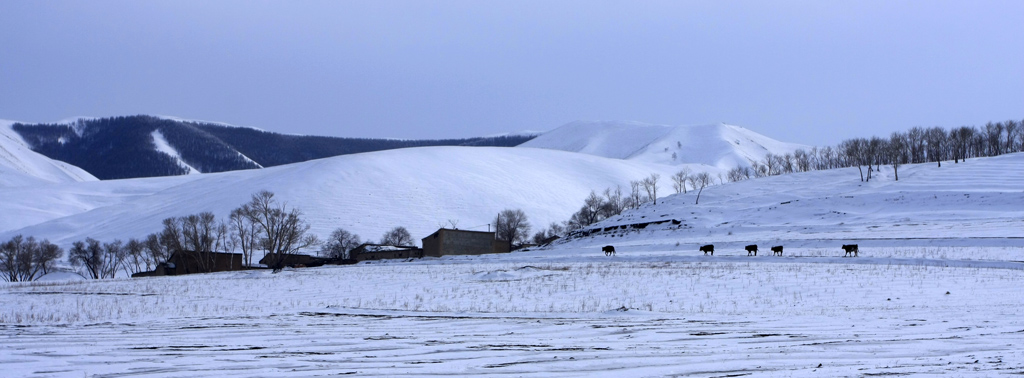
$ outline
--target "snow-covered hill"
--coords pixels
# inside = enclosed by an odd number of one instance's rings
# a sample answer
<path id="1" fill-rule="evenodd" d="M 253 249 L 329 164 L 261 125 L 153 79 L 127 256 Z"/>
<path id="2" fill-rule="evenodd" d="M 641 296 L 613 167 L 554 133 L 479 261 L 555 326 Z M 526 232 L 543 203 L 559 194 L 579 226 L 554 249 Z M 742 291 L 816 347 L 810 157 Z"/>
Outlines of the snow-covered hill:
<path id="1" fill-rule="evenodd" d="M 799 148 L 809 149 L 809 146 L 780 142 L 742 127 L 724 124 L 685 126 L 670 126 L 628 121 L 603 121 L 593 122 L 577 121 L 555 129 L 521 145 L 521 147 L 542 148 L 577 152 L 610 158 L 671 165 L 696 164 L 713 167 L 723 171 L 739 166 L 749 166 L 751 161 L 762 161 L 767 153 L 780 154 L 790 153 Z"/>
<path id="2" fill-rule="evenodd" d="M 45 190 L 0 190 L 0 196 L 11 199 L 0 204 L 0 211 L 27 216 L 5 217 L 0 241 L 16 234 L 30 235 L 64 245 L 89 237 L 104 240 L 144 236 L 159 230 L 163 218 L 212 211 L 220 218 L 248 200 L 252 193 L 265 189 L 274 192 L 279 199 L 304 211 L 315 235 L 325 237 L 338 226 L 366 238 L 377 239 L 390 228 L 403 225 L 418 239 L 453 221 L 462 229 L 486 230 L 496 214 L 506 208 L 523 209 L 533 224 L 540 227 L 565 220 L 580 207 L 590 191 L 621 185 L 654 173 L 669 175 L 675 167 L 543 149 L 479 147 L 425 147 L 348 155 L 263 169 L 159 178 L 102 181 L 85 185 L 54 186 Z"/>
<path id="3" fill-rule="evenodd" d="M 696 245 L 712 243 L 730 253 L 742 253 L 744 244 L 760 244 L 762 249 L 772 245 L 784 244 L 788 247 L 828 248 L 824 255 L 834 254 L 841 241 L 881 246 L 912 244 L 931 245 L 988 245 L 988 239 L 1002 239 L 996 244 L 1024 246 L 1024 152 L 995 157 L 970 159 L 957 165 L 946 161 L 941 168 L 932 163 L 900 166 L 898 182 L 891 166 L 882 166 L 870 182 L 861 182 L 857 168 L 817 171 L 749 180 L 705 188 L 697 205 L 695 192 L 669 196 L 652 205 L 597 223 L 591 229 L 601 231 L 591 236 L 571 242 L 575 245 L 601 245 L 614 241 L 655 249 L 678 244 L 682 250 L 696 250 Z M 649 225 L 641 231 L 625 226 L 676 219 L 680 224 L 665 223 Z"/>
<path id="4" fill-rule="evenodd" d="M 97 180 L 94 176 L 75 166 L 48 158 L 31 150 L 22 138 L 11 127 L 14 121 L 0 120 L 0 187 L 23 187 L 51 183 L 61 183 L 91 181 Z"/>

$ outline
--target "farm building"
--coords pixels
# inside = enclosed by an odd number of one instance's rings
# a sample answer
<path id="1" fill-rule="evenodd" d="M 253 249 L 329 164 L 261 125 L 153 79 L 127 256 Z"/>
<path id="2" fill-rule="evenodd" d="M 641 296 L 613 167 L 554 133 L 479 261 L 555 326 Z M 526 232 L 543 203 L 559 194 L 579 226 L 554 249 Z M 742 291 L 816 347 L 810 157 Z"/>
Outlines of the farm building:
<path id="1" fill-rule="evenodd" d="M 494 232 L 471 231 L 442 228 L 422 240 L 423 250 L 423 256 L 439 257 L 446 255 L 475 255 L 497 253 L 506 253 L 510 251 L 508 241 L 496 240 Z"/>
<path id="2" fill-rule="evenodd" d="M 243 254 L 213 252 L 177 251 L 173 253 L 166 262 L 158 264 L 155 270 L 147 272 L 140 272 L 132 275 L 132 277 L 175 275 L 216 272 L 224 271 L 239 270 L 246 269 L 242 267 Z"/>
<path id="3" fill-rule="evenodd" d="M 396 246 L 365 243 L 349 251 L 350 258 L 359 261 L 389 259 L 419 258 L 423 257 L 423 249 L 412 246 Z"/>
<path id="4" fill-rule="evenodd" d="M 281 262 L 281 267 L 316 267 L 331 263 L 331 259 L 324 258 L 301 254 L 285 254 Z M 270 253 L 265 255 L 258 263 L 270 267 L 277 256 L 277 254 Z"/>

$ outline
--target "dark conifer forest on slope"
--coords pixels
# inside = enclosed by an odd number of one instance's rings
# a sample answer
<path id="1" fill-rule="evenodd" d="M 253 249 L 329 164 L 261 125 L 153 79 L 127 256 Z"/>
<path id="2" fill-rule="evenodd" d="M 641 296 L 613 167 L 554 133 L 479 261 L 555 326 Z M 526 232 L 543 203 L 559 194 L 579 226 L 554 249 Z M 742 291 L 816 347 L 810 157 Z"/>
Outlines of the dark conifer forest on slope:
<path id="1" fill-rule="evenodd" d="M 35 151 L 50 158 L 78 166 L 100 179 L 114 179 L 163 176 L 187 174 L 189 170 L 170 155 L 157 149 L 153 133 L 158 131 L 179 155 L 181 161 L 203 173 L 260 168 L 340 155 L 412 147 L 435 146 L 485 146 L 512 147 L 530 140 L 535 136 L 509 136 L 460 139 L 418 140 L 374 139 L 287 135 L 243 127 L 234 127 L 208 123 L 174 120 L 143 115 L 81 120 L 68 124 L 29 124 L 17 123 L 12 126 Z"/>

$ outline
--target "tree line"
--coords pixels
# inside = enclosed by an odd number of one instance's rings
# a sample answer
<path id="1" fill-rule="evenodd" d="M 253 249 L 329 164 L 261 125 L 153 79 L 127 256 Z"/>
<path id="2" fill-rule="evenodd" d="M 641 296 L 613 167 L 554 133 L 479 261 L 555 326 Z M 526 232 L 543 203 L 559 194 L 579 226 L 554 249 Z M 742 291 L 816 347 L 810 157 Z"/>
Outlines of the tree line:
<path id="1" fill-rule="evenodd" d="M 835 146 L 815 147 L 809 150 L 799 149 L 790 154 L 767 154 L 763 160 L 752 162 L 751 167 L 737 167 L 727 172 L 726 179 L 731 182 L 752 178 L 815 170 L 857 167 L 862 181 L 870 181 L 873 172 L 883 165 L 891 165 L 894 169 L 894 177 L 898 180 L 898 167 L 905 164 L 936 163 L 940 168 L 942 161 L 952 161 L 956 163 L 971 158 L 995 156 L 1024 151 L 1024 121 L 1008 120 L 1001 122 L 988 122 L 983 127 L 964 126 L 947 129 L 940 127 L 914 127 L 908 130 L 892 132 L 888 137 L 855 138 L 844 140 Z"/>

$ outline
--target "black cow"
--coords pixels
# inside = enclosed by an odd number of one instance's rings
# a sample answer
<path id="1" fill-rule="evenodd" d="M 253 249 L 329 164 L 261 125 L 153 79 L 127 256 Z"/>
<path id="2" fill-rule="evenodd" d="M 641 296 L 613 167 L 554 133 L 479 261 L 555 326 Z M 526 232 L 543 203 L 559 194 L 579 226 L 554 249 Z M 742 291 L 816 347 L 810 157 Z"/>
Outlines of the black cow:
<path id="1" fill-rule="evenodd" d="M 603 247 L 602 248 L 603 253 L 604 252 L 606 256 L 614 256 L 615 254 L 615 250 L 613 246 L 612 245 L 608 245 Z"/>
<path id="2" fill-rule="evenodd" d="M 856 244 L 852 244 L 850 245 L 842 245 L 842 250 L 843 248 L 845 252 L 844 257 L 850 256 L 852 253 L 854 257 L 857 257 L 858 253 L 858 245 Z"/>
<path id="3" fill-rule="evenodd" d="M 714 248 L 713 244 L 707 244 L 709 245 L 704 245 L 699 248 L 700 251 L 704 252 L 704 255 L 708 255 L 709 252 L 713 257 L 714 249 Z"/>
<path id="4" fill-rule="evenodd" d="M 772 246 L 771 249 L 773 253 L 773 255 L 774 257 L 777 253 L 778 256 L 782 256 L 783 254 L 783 246 Z"/>
<path id="5" fill-rule="evenodd" d="M 748 256 L 751 256 L 751 252 L 755 257 L 757 254 L 757 246 L 756 244 L 754 245 L 747 245 L 744 249 L 748 252 Z"/>

